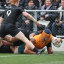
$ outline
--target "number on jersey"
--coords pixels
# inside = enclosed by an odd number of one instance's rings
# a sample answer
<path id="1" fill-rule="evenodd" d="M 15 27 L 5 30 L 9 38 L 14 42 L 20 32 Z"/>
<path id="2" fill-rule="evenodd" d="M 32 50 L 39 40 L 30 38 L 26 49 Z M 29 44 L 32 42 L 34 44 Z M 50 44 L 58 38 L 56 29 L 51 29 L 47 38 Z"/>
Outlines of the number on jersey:
<path id="1" fill-rule="evenodd" d="M 10 16 L 11 12 L 11 10 L 8 10 L 7 12 L 7 16 Z"/>

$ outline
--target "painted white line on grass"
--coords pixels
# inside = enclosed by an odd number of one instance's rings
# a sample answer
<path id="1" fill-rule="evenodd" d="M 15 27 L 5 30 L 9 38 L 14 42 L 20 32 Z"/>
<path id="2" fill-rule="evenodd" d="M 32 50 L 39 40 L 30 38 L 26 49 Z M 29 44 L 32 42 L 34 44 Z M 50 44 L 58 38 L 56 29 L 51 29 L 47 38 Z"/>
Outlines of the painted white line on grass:
<path id="1" fill-rule="evenodd" d="M 0 58 L 4 58 L 3 57 L 5 58 L 7 57 L 11 57 L 22 56 L 39 56 L 37 55 L 6 55 L 4 56 L 0 56 Z"/>
<path id="2" fill-rule="evenodd" d="M 4 58 L 9 57 L 21 56 L 31 56 L 29 55 L 8 55 L 4 56 L 0 56 L 1 57 L 6 57 Z"/>
<path id="3" fill-rule="evenodd" d="M 11 57 L 15 57 L 22 56 L 20 57 L 25 56 L 40 56 L 49 55 L 47 54 L 43 54 L 39 55 L 41 54 L 37 55 L 29 55 L 25 54 L 24 56 L 24 54 L 22 55 L 16 54 L 18 55 L 4 55 L 0 56 L 0 58 L 4 58 Z M 50 54 L 55 56 L 57 55 L 60 55 L 60 53 L 58 54 Z M 64 56 L 64 53 L 62 53 L 63 54 Z"/>
<path id="4" fill-rule="evenodd" d="M 64 61 L 50 61 L 52 62 L 47 62 L 43 63 L 45 62 L 39 63 L 34 63 L 37 64 L 64 64 Z"/>

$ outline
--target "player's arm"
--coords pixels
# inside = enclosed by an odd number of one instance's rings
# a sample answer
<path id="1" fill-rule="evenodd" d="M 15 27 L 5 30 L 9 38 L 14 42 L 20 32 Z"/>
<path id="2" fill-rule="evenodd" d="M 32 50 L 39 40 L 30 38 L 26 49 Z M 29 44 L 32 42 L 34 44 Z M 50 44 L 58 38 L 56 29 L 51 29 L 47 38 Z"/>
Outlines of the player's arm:
<path id="1" fill-rule="evenodd" d="M 22 12 L 24 16 L 31 20 L 36 24 L 37 24 L 38 27 L 41 27 L 41 23 L 40 25 L 35 18 L 33 16 L 26 12 Z"/>
<path id="2" fill-rule="evenodd" d="M 4 19 L 5 14 L 5 10 L 4 12 L 0 13 L 0 27 Z"/>
<path id="3" fill-rule="evenodd" d="M 30 41 L 34 36 L 39 34 L 42 33 L 42 30 L 38 31 L 37 31 L 33 33 L 32 32 L 29 36 Z"/>
<path id="4" fill-rule="evenodd" d="M 6 35 L 5 37 L 5 41 L 6 40 L 10 42 L 15 42 L 19 40 L 20 39 L 15 38 L 17 37 L 13 37 L 10 35 Z"/>
<path id="5" fill-rule="evenodd" d="M 34 36 L 39 34 L 43 31 L 36 31 L 35 33 L 31 33 L 29 36 L 30 41 L 34 44 L 36 43 L 36 41 L 34 37 Z"/>
<path id="6" fill-rule="evenodd" d="M 53 54 L 53 52 L 52 47 L 47 47 L 48 54 Z"/>
<path id="7" fill-rule="evenodd" d="M 2 43 L 5 45 L 12 46 L 14 44 L 5 40 L 2 40 Z"/>
<path id="8" fill-rule="evenodd" d="M 0 19 L 0 27 L 2 22 L 3 22 L 3 18 L 1 16 Z"/>
<path id="9" fill-rule="evenodd" d="M 36 43 L 34 42 L 36 42 L 34 37 L 36 34 L 35 33 L 31 33 L 29 36 L 30 41 L 34 44 Z"/>
<path id="10" fill-rule="evenodd" d="M 34 39 L 35 34 L 36 35 L 35 33 L 31 33 L 29 36 L 30 41 L 33 37 Z"/>
<path id="11" fill-rule="evenodd" d="M 52 47 L 50 42 L 47 46 L 47 50 L 48 54 L 53 54 L 53 52 Z"/>
<path id="12" fill-rule="evenodd" d="M 26 47 L 24 51 L 25 54 L 37 54 L 35 52 L 31 50 Z"/>
<path id="13" fill-rule="evenodd" d="M 1 26 L 1 25 L 4 19 L 2 14 L 0 14 L 0 28 Z M 0 44 L 2 42 L 3 38 L 0 37 Z"/>

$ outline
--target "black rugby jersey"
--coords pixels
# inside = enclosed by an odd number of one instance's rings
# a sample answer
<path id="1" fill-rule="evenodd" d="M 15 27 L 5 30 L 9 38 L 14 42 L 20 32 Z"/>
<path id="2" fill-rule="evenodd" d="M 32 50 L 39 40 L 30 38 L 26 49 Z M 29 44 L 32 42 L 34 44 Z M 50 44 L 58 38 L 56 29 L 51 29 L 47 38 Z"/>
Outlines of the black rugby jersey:
<path id="1" fill-rule="evenodd" d="M 17 7 L 13 5 L 12 7 L 6 10 L 3 14 L 4 19 L 4 23 L 10 23 L 15 24 L 17 20 L 17 19 L 22 12 L 23 12 L 23 8 L 21 7 Z"/>

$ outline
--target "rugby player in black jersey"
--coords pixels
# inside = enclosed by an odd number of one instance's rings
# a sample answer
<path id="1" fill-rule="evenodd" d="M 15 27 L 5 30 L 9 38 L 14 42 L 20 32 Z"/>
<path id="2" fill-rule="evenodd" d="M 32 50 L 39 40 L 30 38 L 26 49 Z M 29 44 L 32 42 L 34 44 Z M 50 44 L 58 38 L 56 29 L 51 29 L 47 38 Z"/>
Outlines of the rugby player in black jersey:
<path id="1" fill-rule="evenodd" d="M 22 14 L 37 24 L 38 24 L 36 19 L 35 19 L 28 13 L 23 10 L 22 7 L 18 7 L 19 3 L 19 0 L 11 0 L 11 5 L 12 3 L 11 8 L 7 9 L 5 12 L 4 11 L 0 17 L 0 38 L 1 36 L 0 41 L 1 41 L 3 37 L 4 39 L 5 35 L 9 34 L 21 40 L 21 41 L 26 43 L 28 45 L 26 46 L 30 46 L 28 47 L 34 51 L 34 52 L 39 53 L 38 51 L 32 43 L 29 42 L 32 42 L 28 40 L 23 33 L 23 32 L 18 29 L 15 24 L 16 24 L 17 18 L 18 18 L 20 14 Z"/>

